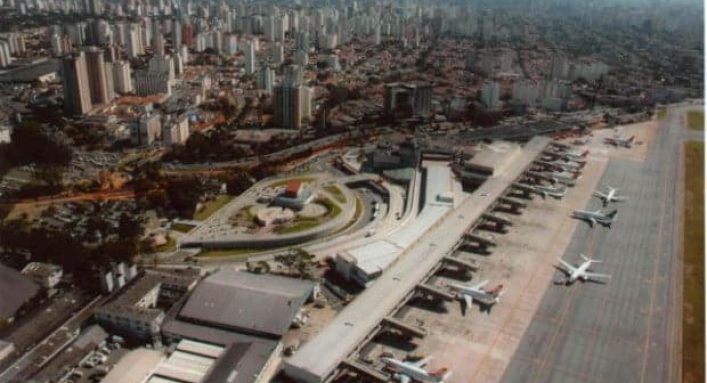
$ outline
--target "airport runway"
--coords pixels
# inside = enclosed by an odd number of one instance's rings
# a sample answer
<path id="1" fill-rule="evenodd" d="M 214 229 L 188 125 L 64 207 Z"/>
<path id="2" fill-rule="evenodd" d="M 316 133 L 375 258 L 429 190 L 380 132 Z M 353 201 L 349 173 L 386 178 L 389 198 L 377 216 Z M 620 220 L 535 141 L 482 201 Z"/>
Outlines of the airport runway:
<path id="1" fill-rule="evenodd" d="M 593 229 L 584 224 L 578 227 L 563 258 L 576 264 L 580 253 L 605 262 L 594 267 L 595 272 L 613 274 L 608 284 L 578 283 L 573 286 L 552 286 L 548 288 L 533 319 L 504 374 L 501 382 L 659 382 L 678 381 L 680 369 L 681 273 L 679 260 L 676 223 L 681 219 L 677 197 L 681 180 L 679 144 L 685 133 L 681 128 L 678 113 L 671 113 L 664 122 L 644 162 L 611 158 L 599 184 L 621 188 L 617 194 L 629 196 L 629 202 L 609 205 L 609 209 L 618 208 L 618 220 L 610 230 L 596 225 Z M 601 205 L 598 199 L 594 198 L 587 203 L 587 208 L 598 209 Z M 555 280 L 562 275 L 558 271 Z"/>

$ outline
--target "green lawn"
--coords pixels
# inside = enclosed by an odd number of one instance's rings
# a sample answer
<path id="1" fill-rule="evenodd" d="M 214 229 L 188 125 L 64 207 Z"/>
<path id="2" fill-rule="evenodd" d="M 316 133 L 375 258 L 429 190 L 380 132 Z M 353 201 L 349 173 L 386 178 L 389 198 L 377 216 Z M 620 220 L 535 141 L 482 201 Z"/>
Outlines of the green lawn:
<path id="1" fill-rule="evenodd" d="M 664 119 L 667 115 L 667 109 L 663 108 L 664 109 L 658 109 L 657 112 L 657 118 L 660 120 Z"/>
<path id="2" fill-rule="evenodd" d="M 192 230 L 192 229 L 196 226 L 187 224 L 181 223 L 173 223 L 171 226 L 171 230 L 174 230 L 179 232 L 186 233 Z"/>
<path id="3" fill-rule="evenodd" d="M 687 115 L 687 124 L 689 129 L 694 130 L 704 130 L 704 111 L 689 111 Z"/>
<path id="4" fill-rule="evenodd" d="M 340 203 L 344 203 L 346 202 L 346 198 L 344 194 L 337 186 L 331 185 L 330 186 L 326 186 L 324 189 L 328 192 Z"/>
<path id="5" fill-rule="evenodd" d="M 684 225 L 683 312 L 683 382 L 688 383 L 705 382 L 705 340 L 704 325 L 705 321 L 704 272 L 704 254 L 705 249 L 704 234 L 704 142 L 692 141 L 685 144 L 685 168 Z M 703 119 L 702 113 L 699 119 Z"/>
<path id="6" fill-rule="evenodd" d="M 278 227 L 275 231 L 279 234 L 287 234 L 294 233 L 307 230 L 316 227 L 321 223 L 315 219 L 308 219 L 306 220 L 300 220 L 293 223 L 291 225 Z"/>
<path id="7" fill-rule="evenodd" d="M 224 195 L 220 195 L 215 199 L 205 203 L 204 207 L 199 211 L 194 214 L 193 219 L 201 221 L 206 219 L 233 199 L 233 196 Z"/>
<path id="8" fill-rule="evenodd" d="M 224 249 L 222 250 L 208 250 L 200 252 L 197 256 L 200 257 L 236 257 L 240 259 L 245 259 L 258 253 L 253 249 Z"/>
<path id="9" fill-rule="evenodd" d="M 319 198 L 314 201 L 326 207 L 328 211 L 324 218 L 328 219 L 332 219 L 336 217 L 340 214 L 342 210 L 341 209 L 337 204 L 326 198 Z"/>

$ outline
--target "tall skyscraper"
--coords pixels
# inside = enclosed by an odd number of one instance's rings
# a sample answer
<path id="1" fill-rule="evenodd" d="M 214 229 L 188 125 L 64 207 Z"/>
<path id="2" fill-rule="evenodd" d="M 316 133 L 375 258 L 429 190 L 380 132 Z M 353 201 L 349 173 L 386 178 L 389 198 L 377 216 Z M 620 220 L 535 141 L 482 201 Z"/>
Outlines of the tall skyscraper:
<path id="1" fill-rule="evenodd" d="M 152 25 L 152 39 L 153 55 L 164 55 L 165 51 L 164 42 L 164 38 L 160 28 L 160 24 L 157 20 L 153 20 Z"/>
<path id="2" fill-rule="evenodd" d="M 114 85 L 115 91 L 121 94 L 125 94 L 129 93 L 133 91 L 131 76 L 131 70 L 129 62 L 125 61 L 116 61 L 113 66 L 113 73 Z"/>
<path id="3" fill-rule="evenodd" d="M 275 75 L 273 69 L 272 69 L 266 65 L 262 65 L 260 69 L 258 79 L 257 86 L 258 84 L 258 89 L 264 90 L 269 93 L 273 92 L 273 87 L 274 79 Z"/>
<path id="4" fill-rule="evenodd" d="M 178 19 L 174 19 L 172 25 L 171 34 L 172 44 L 172 48 L 174 52 L 178 52 L 182 44 L 182 34 L 181 23 Z"/>
<path id="5" fill-rule="evenodd" d="M 302 86 L 303 76 L 302 68 L 297 65 L 288 65 L 285 69 L 282 84 L 274 88 L 275 120 L 276 125 L 284 129 L 300 129 L 304 119 L 309 117 L 311 110 L 311 90 L 303 85 Z"/>
<path id="6" fill-rule="evenodd" d="M 62 71 L 64 95 L 64 106 L 67 113 L 71 115 L 82 115 L 88 113 L 92 108 L 86 57 L 83 52 L 69 54 L 62 59 Z"/>
<path id="7" fill-rule="evenodd" d="M 85 50 L 86 58 L 86 65 L 88 74 L 91 102 L 94 104 L 105 104 L 111 101 L 107 82 L 106 69 L 104 61 L 104 54 L 102 49 L 94 47 L 90 47 Z"/>
<path id="8" fill-rule="evenodd" d="M 255 70 L 255 50 L 253 41 L 247 41 L 244 47 L 245 53 L 244 57 L 245 63 L 245 72 L 248 74 L 253 74 Z"/>
<path id="9" fill-rule="evenodd" d="M 190 24 L 184 24 L 181 28 L 181 36 L 182 44 L 184 44 L 188 46 L 192 46 L 194 37 L 194 30 L 192 25 Z"/>
<path id="10" fill-rule="evenodd" d="M 284 49 L 282 43 L 278 42 L 274 42 L 272 46 L 271 51 L 271 62 L 277 65 L 281 64 L 284 60 Z"/>

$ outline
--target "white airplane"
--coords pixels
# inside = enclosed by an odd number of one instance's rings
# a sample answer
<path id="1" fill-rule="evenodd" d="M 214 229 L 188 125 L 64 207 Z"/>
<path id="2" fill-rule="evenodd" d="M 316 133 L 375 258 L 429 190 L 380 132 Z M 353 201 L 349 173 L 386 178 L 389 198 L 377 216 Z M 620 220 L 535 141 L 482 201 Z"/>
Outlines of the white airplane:
<path id="1" fill-rule="evenodd" d="M 561 171 L 578 172 L 584 167 L 585 163 L 583 162 L 559 162 L 541 161 L 537 161 L 541 164 L 549 167 L 555 170 Z"/>
<path id="2" fill-rule="evenodd" d="M 611 226 L 616 220 L 618 210 L 614 210 L 608 213 L 602 213 L 600 209 L 595 211 L 579 210 L 575 210 L 572 215 L 573 218 L 575 218 L 587 221 L 589 223 L 590 227 L 594 227 L 594 223 L 598 223 L 604 226 L 611 228 Z"/>
<path id="3" fill-rule="evenodd" d="M 549 186 L 539 185 L 534 187 L 536 192 L 541 195 L 544 199 L 550 196 L 558 199 L 564 197 L 566 189 L 564 187 L 554 186 Z"/>
<path id="4" fill-rule="evenodd" d="M 615 136 L 613 137 L 605 138 L 605 143 L 608 144 L 612 145 L 616 147 L 620 147 L 631 148 L 635 140 L 635 136 L 632 136 L 627 138 L 619 136 Z"/>
<path id="5" fill-rule="evenodd" d="M 606 185 L 607 193 L 603 193 L 600 191 L 595 191 L 592 195 L 599 197 L 603 202 L 604 206 L 605 206 L 612 202 L 622 202 L 628 200 L 628 197 L 617 196 L 615 192 L 619 189 Z"/>
<path id="6" fill-rule="evenodd" d="M 579 172 L 568 172 L 556 172 L 550 173 L 553 182 L 563 184 L 569 186 L 575 186 L 576 182 L 580 175 Z"/>
<path id="7" fill-rule="evenodd" d="M 564 154 L 563 157 L 564 159 L 572 161 L 584 161 L 589 153 L 589 150 L 585 150 L 585 151 L 581 153 L 577 152 L 569 152 Z"/>
<path id="8" fill-rule="evenodd" d="M 498 303 L 503 292 L 503 285 L 502 284 L 490 289 L 482 289 L 489 282 L 487 280 L 473 286 L 458 284 L 448 284 L 451 288 L 457 291 L 457 299 L 463 299 L 465 305 L 465 309 L 468 310 L 475 301 L 488 307 Z"/>
<path id="9" fill-rule="evenodd" d="M 560 184 L 568 186 L 573 186 L 576 184 L 576 180 L 579 176 L 579 172 L 572 173 L 570 172 L 548 172 L 528 171 L 527 174 L 530 177 L 543 179 L 550 181 L 555 184 Z"/>
<path id="10" fill-rule="evenodd" d="M 425 365 L 429 363 L 432 359 L 432 355 L 415 362 L 407 362 L 388 357 L 382 358 L 382 360 L 390 370 L 394 371 L 393 377 L 401 383 L 419 382 L 422 383 L 443 383 L 451 376 L 451 372 L 444 368 L 437 371 L 431 372 L 424 369 Z"/>
<path id="11" fill-rule="evenodd" d="M 563 280 L 557 280 L 556 283 L 561 284 L 571 284 L 578 280 L 584 281 L 591 280 L 601 282 L 612 277 L 606 274 L 601 274 L 590 272 L 589 267 L 593 264 L 603 262 L 598 260 L 593 260 L 580 253 L 580 257 L 584 260 L 579 266 L 574 266 L 560 258 L 558 258 L 559 264 L 555 264 L 556 267 L 567 275 L 567 278 Z"/>

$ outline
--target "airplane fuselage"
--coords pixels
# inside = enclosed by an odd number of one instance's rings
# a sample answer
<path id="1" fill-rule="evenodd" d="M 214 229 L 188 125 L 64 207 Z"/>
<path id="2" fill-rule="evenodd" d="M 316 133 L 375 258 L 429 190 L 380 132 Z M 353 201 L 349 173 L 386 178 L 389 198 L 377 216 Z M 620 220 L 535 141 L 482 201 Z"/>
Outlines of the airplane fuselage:
<path id="1" fill-rule="evenodd" d="M 466 287 L 466 288 L 456 285 L 462 295 L 469 295 L 476 301 L 481 301 L 485 302 L 496 301 L 497 297 L 484 291 L 470 288 Z"/>
<path id="2" fill-rule="evenodd" d="M 613 222 L 613 218 L 611 215 L 616 213 L 610 213 L 610 215 L 605 214 L 600 212 L 587 211 L 583 210 L 578 210 L 573 212 L 573 217 L 575 218 L 582 219 L 588 221 L 592 224 L 597 223 L 604 225 L 611 225 Z"/>
<path id="3" fill-rule="evenodd" d="M 567 282 L 571 284 L 580 279 L 584 280 L 585 278 L 584 276 L 591 263 L 592 262 L 584 262 L 578 267 L 572 271 L 572 272 L 568 278 Z"/>
<path id="4" fill-rule="evenodd" d="M 615 189 L 610 189 L 608 193 L 606 194 L 605 198 L 606 202 L 610 202 L 612 201 L 616 191 Z"/>
<path id="5" fill-rule="evenodd" d="M 414 364 L 405 362 L 390 358 L 383 358 L 383 361 L 394 371 L 402 375 L 404 375 L 417 382 L 432 383 L 437 383 L 442 382 L 440 378 L 429 373 L 421 367 L 415 366 Z"/>

